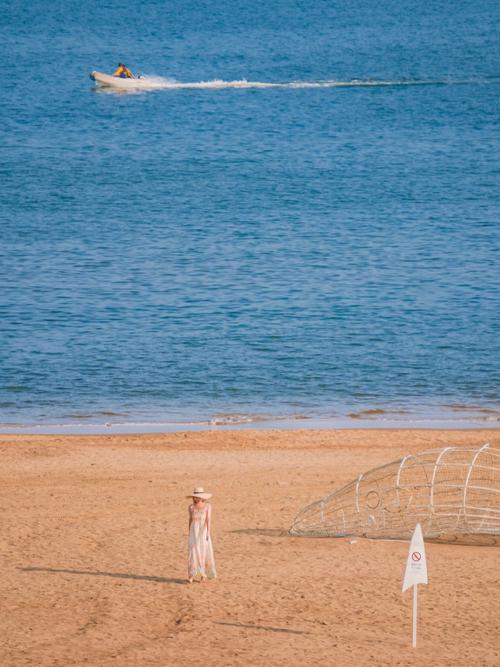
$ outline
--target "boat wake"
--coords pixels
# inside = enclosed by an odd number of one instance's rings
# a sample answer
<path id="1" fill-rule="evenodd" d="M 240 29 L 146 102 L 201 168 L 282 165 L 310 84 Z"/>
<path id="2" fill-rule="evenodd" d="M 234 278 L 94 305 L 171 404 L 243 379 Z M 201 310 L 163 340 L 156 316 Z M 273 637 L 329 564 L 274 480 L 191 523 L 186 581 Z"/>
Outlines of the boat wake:
<path id="1" fill-rule="evenodd" d="M 186 89 L 190 90 L 199 89 L 217 90 L 222 89 L 307 89 L 340 88 L 383 87 L 428 86 L 473 85 L 500 83 L 500 79 L 479 79 L 457 80 L 438 79 L 432 80 L 407 80 L 403 79 L 385 80 L 372 80 L 368 79 L 304 81 L 274 82 L 249 81 L 245 79 L 228 81 L 221 79 L 193 82 L 181 82 L 171 78 L 167 78 L 151 75 L 143 75 L 137 81 L 137 90 L 158 90 L 162 89 L 175 90 Z"/>

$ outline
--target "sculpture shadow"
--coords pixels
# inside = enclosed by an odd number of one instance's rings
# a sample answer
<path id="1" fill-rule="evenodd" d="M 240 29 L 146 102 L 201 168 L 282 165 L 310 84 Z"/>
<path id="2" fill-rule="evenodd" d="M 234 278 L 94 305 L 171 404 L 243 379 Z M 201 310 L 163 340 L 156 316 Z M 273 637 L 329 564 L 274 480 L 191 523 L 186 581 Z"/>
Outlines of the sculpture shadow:
<path id="1" fill-rule="evenodd" d="M 287 530 L 279 529 L 268 529 L 250 528 L 248 529 L 240 529 L 229 531 L 230 532 L 236 534 L 254 535 L 258 536 L 277 537 L 290 537 L 290 536 Z"/>
<path id="2" fill-rule="evenodd" d="M 150 575 L 140 575 L 128 573 L 123 573 L 96 571 L 79 570 L 73 569 L 34 567 L 20 567 L 19 570 L 26 572 L 42 572 L 58 574 L 72 574 L 88 576 L 95 576 L 116 578 L 140 581 L 146 581 L 155 583 L 178 584 L 187 584 L 187 581 L 179 578 L 173 578 Z"/>

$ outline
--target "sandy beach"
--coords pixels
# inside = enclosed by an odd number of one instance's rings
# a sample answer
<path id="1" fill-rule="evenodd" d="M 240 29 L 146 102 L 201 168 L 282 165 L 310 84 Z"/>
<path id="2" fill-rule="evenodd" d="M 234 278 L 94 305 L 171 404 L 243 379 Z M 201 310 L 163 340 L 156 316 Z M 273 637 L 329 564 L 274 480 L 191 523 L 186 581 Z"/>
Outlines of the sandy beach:
<path id="1" fill-rule="evenodd" d="M 369 469 L 409 453 L 445 446 L 490 443 L 500 448 L 500 430 L 315 430 L 279 431 L 252 430 L 164 434 L 97 436 L 0 436 L 2 530 L 0 535 L 1 573 L 0 663 L 2 667 L 88 665 L 236 666 L 243 665 L 492 665 L 500 665 L 499 548 L 427 544 L 429 585 L 419 590 L 419 633 L 417 649 L 411 649 L 411 593 L 400 593 L 408 545 L 402 542 L 289 537 L 286 532 L 299 509 Z M 187 495 L 197 483 L 213 492 L 213 538 L 219 578 L 205 584 L 186 585 Z"/>

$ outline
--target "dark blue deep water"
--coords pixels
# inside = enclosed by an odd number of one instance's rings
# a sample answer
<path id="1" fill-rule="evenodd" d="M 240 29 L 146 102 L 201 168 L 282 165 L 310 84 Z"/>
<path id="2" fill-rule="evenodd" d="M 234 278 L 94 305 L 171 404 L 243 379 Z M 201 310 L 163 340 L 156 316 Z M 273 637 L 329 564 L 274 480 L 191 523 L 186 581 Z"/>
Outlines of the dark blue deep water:
<path id="1" fill-rule="evenodd" d="M 500 158 L 500 6 L 496 0 L 381 0 L 293 0 L 184 2 L 99 0 L 54 2 L 3 2 L 0 23 L 3 79 L 0 95 L 0 423 L 84 422 L 237 419 L 252 415 L 329 417 L 367 410 L 429 412 L 471 410 L 497 420 L 500 413 Z M 110 73 L 122 59 L 135 71 L 159 78 L 157 89 L 133 93 L 97 91 L 87 74 L 94 69 Z"/>

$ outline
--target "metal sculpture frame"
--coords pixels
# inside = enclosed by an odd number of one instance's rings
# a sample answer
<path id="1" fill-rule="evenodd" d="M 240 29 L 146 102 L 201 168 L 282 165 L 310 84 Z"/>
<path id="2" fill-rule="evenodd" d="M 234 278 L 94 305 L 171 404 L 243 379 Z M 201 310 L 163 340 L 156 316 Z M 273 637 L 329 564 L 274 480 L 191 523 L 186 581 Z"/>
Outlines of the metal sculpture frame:
<path id="1" fill-rule="evenodd" d="M 342 537 L 357 536 L 378 539 L 409 539 L 417 523 L 421 524 L 425 540 L 485 545 L 500 545 L 500 450 L 485 444 L 480 447 L 449 447 L 412 454 L 366 472 L 340 489 L 307 506 L 298 513 L 289 532 L 297 536 Z"/>

